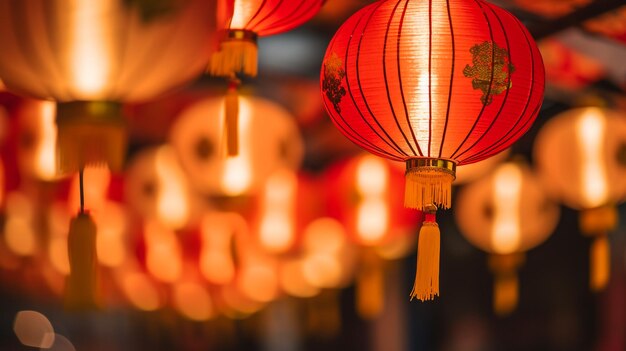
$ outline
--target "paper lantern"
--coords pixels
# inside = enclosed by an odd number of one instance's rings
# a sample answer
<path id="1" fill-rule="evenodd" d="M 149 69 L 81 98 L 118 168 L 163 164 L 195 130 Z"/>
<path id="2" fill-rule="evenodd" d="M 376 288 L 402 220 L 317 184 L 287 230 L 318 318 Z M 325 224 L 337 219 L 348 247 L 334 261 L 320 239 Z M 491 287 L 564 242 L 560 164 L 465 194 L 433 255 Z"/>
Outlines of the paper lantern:
<path id="1" fill-rule="evenodd" d="M 451 184 L 454 179 L 456 166 L 476 162 L 494 155 L 507 148 L 529 129 L 540 109 L 544 88 L 544 71 L 540 54 L 532 38 L 522 24 L 508 12 L 484 1 L 458 0 L 400 1 L 380 0 L 364 8 L 348 19 L 336 33 L 325 54 L 320 77 L 322 94 L 326 109 L 337 128 L 351 140 L 371 153 L 393 160 L 406 162 L 405 206 L 422 210 L 432 206 L 447 208 L 451 205 Z M 430 273 L 438 274 L 438 253 L 418 254 L 418 261 L 430 257 L 437 262 L 424 263 L 429 275 L 419 268 L 414 297 L 429 299 L 438 294 L 438 287 Z M 423 229 L 433 234 L 420 236 L 420 241 L 438 251 L 437 229 L 432 215 Z"/>
<path id="2" fill-rule="evenodd" d="M 114 169 L 121 170 L 125 147 L 124 126 L 120 102 L 144 100 L 189 80 L 201 73 L 213 48 L 213 40 L 216 27 L 217 0 L 168 1 L 168 7 L 159 12 L 151 11 L 152 7 L 145 1 L 104 1 L 36 0 L 27 2 L 10 0 L 0 3 L 0 44 L 3 54 L 0 58 L 0 75 L 9 90 L 38 98 L 55 100 L 59 102 L 56 120 L 59 128 L 60 167 L 65 171 L 78 169 L 83 164 L 107 162 Z"/>
<path id="3" fill-rule="evenodd" d="M 497 167 L 492 174 L 466 186 L 459 192 L 455 215 L 461 232 L 473 245 L 490 254 L 489 265 L 495 275 L 494 296 L 494 308 L 497 314 L 508 314 L 514 309 L 517 303 L 518 289 L 517 270 L 523 262 L 524 257 L 523 253 L 537 246 L 546 240 L 556 227 L 559 216 L 559 207 L 549 200 L 538 179 L 526 165 L 518 163 L 508 162 Z"/>
<path id="4" fill-rule="evenodd" d="M 213 54 L 209 66 L 209 73 L 215 76 L 228 77 L 228 86 L 225 103 L 225 126 L 228 156 L 235 156 L 239 153 L 238 126 L 239 122 L 238 118 L 239 110 L 238 88 L 240 83 L 236 73 L 241 73 L 253 77 L 257 76 L 257 38 L 286 32 L 306 22 L 319 11 L 325 0 L 235 0 L 232 4 L 232 18 L 224 30 L 219 51 Z"/>
<path id="5" fill-rule="evenodd" d="M 224 158 L 225 150 L 224 135 L 221 128 L 224 114 L 223 107 L 224 98 L 208 98 L 193 104 L 181 113 L 171 129 L 170 140 L 193 187 L 204 194 L 223 196 L 238 196 L 252 193 L 260 188 L 272 172 L 283 167 L 294 170 L 298 167 L 303 156 L 303 143 L 294 118 L 280 106 L 270 101 L 259 98 L 242 96 L 241 100 L 240 113 L 239 138 L 241 142 L 239 153 L 236 157 Z"/>
<path id="6" fill-rule="evenodd" d="M 549 120 L 539 133 L 534 146 L 534 152 L 540 174 L 548 194 L 572 208 L 582 211 L 579 219 L 581 231 L 585 234 L 594 237 L 591 249 L 590 285 L 593 290 L 602 290 L 608 282 L 610 263 L 610 252 L 607 233 L 617 227 L 617 211 L 615 207 L 626 198 L 626 121 L 623 116 L 614 111 L 592 107 L 569 110 Z"/>
<path id="7" fill-rule="evenodd" d="M 277 0 L 235 0 L 232 6 L 232 18 L 226 27 L 220 46 L 220 50 L 214 54 L 211 60 L 209 71 L 212 75 L 231 77 L 236 73 L 241 73 L 251 76 L 257 76 L 257 38 L 286 32 L 299 26 L 311 19 L 321 8 L 326 0 L 293 0 L 289 1 Z"/>

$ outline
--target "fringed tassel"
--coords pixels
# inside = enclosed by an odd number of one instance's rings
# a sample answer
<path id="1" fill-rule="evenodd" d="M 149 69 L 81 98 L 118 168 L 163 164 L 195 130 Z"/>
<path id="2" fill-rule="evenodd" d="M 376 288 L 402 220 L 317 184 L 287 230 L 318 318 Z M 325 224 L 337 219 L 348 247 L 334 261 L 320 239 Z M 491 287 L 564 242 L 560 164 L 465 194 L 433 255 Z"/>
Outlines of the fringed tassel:
<path id="1" fill-rule="evenodd" d="M 96 248 L 96 225 L 92 218 L 86 213 L 81 213 L 71 220 L 68 238 L 68 249 L 70 268 L 70 274 L 66 282 L 65 304 L 66 308 L 72 310 L 87 310 L 97 308 L 97 303 L 96 299 L 97 285 Z"/>
<path id="2" fill-rule="evenodd" d="M 69 173 L 78 171 L 83 165 L 107 165 L 114 171 L 122 171 L 126 151 L 127 139 L 125 123 L 121 114 L 121 106 L 115 103 L 107 102 L 72 102 L 68 103 L 59 103 L 57 113 L 57 125 L 58 129 L 57 146 L 59 169 L 62 173 Z"/>
<path id="3" fill-rule="evenodd" d="M 494 312 L 499 316 L 505 316 L 511 314 L 516 308 L 518 304 L 519 286 L 518 278 L 516 273 L 509 273 L 511 274 L 496 275 L 494 283 L 493 300 L 493 304 Z"/>
<path id="4" fill-rule="evenodd" d="M 363 319 L 373 319 L 379 316 L 382 312 L 384 305 L 384 284 L 383 263 L 381 259 L 375 252 L 368 251 L 364 253 L 362 260 L 362 267 L 358 275 L 356 285 L 356 306 L 357 312 Z"/>
<path id="5" fill-rule="evenodd" d="M 590 250 L 590 287 L 592 291 L 597 292 L 604 290 L 608 284 L 610 273 L 610 247 L 607 235 L 599 235 L 593 241 Z"/>
<path id="6" fill-rule="evenodd" d="M 433 300 L 435 296 L 439 296 L 439 277 L 440 255 L 440 231 L 435 219 L 434 211 L 430 210 L 433 212 L 427 214 L 419 233 L 416 276 L 414 285 L 410 295 L 411 299 L 416 298 L 422 301 L 429 300 Z"/>
<path id="7" fill-rule="evenodd" d="M 257 45 L 255 41 L 243 39 L 225 39 L 220 45 L 220 50 L 214 53 L 211 58 L 208 71 L 210 75 L 217 76 L 230 77 L 232 74 L 241 73 L 251 77 L 256 77 L 258 68 L 257 59 L 258 53 Z"/>
<path id="8" fill-rule="evenodd" d="M 423 210 L 429 205 L 434 204 L 439 207 L 444 208 L 450 208 L 451 204 L 451 191 L 452 183 L 455 178 L 453 174 L 436 169 L 417 169 L 407 170 L 406 174 L 404 207 Z"/>
<path id="9" fill-rule="evenodd" d="M 239 81 L 235 78 L 231 78 L 225 98 L 225 131 L 227 155 L 230 157 L 236 157 L 239 153 L 239 98 L 238 91 Z"/>

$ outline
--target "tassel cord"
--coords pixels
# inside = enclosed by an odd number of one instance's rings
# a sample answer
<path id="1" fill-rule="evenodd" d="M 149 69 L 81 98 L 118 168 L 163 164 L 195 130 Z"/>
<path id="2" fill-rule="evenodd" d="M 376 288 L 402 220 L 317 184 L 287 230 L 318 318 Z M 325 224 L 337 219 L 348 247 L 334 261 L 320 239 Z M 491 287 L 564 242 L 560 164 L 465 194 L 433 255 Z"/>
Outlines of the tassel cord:
<path id="1" fill-rule="evenodd" d="M 80 206 L 80 214 L 84 214 L 85 213 L 84 208 L 84 167 L 79 168 L 79 186 Z"/>

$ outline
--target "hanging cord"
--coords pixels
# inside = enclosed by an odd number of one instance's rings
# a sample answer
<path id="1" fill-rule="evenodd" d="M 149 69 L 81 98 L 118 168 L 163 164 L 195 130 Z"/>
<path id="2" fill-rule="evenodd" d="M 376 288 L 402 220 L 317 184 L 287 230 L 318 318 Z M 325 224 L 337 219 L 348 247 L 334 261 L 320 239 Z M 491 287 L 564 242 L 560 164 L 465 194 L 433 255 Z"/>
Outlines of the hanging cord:
<path id="1" fill-rule="evenodd" d="M 81 167 L 79 171 L 79 186 L 80 204 L 80 214 L 84 214 L 84 167 Z"/>

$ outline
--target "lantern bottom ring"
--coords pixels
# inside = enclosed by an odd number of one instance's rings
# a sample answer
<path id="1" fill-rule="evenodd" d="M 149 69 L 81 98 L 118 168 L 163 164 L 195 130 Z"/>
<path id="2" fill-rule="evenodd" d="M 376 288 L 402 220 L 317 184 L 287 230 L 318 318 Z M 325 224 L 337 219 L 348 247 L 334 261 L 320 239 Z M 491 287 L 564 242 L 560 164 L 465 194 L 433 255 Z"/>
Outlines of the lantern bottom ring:
<path id="1" fill-rule="evenodd" d="M 456 163 L 451 160 L 432 158 L 411 158 L 406 160 L 405 187 L 405 207 L 412 208 L 424 211 L 434 206 L 441 208 L 449 208 L 451 205 L 451 191 L 452 183 L 455 179 Z"/>

